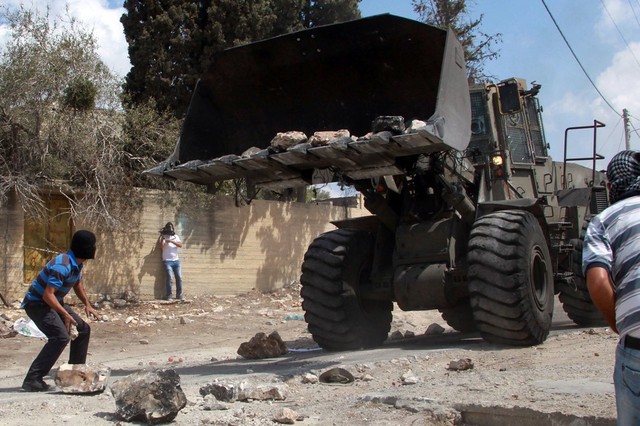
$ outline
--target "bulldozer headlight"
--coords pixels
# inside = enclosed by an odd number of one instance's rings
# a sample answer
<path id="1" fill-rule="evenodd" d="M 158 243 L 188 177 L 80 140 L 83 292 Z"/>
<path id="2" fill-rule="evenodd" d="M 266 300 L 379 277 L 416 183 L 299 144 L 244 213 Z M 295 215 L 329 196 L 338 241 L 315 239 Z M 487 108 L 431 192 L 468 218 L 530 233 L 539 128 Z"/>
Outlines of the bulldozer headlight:
<path id="1" fill-rule="evenodd" d="M 495 153 L 490 157 L 491 170 L 493 179 L 506 179 L 508 178 L 506 169 L 505 158 L 502 153 Z"/>

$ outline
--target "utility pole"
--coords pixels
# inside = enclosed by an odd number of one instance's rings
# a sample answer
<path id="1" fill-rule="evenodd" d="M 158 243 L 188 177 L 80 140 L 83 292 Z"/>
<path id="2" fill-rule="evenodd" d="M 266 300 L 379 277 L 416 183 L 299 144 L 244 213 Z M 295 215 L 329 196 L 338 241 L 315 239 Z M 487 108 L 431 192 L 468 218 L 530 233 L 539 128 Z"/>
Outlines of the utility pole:
<path id="1" fill-rule="evenodd" d="M 625 148 L 626 150 L 630 150 L 630 130 L 629 113 L 627 109 L 623 109 L 623 117 L 625 140 Z"/>

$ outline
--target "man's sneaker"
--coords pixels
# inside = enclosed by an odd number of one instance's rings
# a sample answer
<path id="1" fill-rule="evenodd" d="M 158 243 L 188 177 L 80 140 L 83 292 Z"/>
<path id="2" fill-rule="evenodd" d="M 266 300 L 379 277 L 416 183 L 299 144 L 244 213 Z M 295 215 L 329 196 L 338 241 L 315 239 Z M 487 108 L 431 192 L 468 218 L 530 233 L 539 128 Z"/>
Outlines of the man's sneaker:
<path id="1" fill-rule="evenodd" d="M 50 386 L 45 382 L 41 379 L 25 379 L 22 385 L 22 389 L 29 392 L 40 392 L 49 390 Z"/>
<path id="2" fill-rule="evenodd" d="M 178 295 L 176 298 L 179 300 L 183 300 L 184 299 L 183 295 Z"/>

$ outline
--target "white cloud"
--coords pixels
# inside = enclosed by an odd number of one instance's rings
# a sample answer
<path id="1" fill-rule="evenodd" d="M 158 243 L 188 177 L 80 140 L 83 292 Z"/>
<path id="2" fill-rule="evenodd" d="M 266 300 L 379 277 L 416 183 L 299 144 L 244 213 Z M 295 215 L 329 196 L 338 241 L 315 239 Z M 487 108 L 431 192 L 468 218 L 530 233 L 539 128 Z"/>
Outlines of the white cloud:
<path id="1" fill-rule="evenodd" d="M 608 51 L 601 51 L 595 56 L 596 60 L 600 60 L 602 65 L 594 81 L 606 101 L 597 94 L 589 106 L 608 126 L 600 132 L 604 135 L 602 146 L 603 154 L 609 158 L 618 151 L 625 148 L 624 131 L 623 121 L 621 117 L 623 109 L 628 109 L 633 116 L 640 116 L 640 87 L 637 83 L 640 72 L 640 42 L 637 29 L 640 16 L 640 3 L 634 3 L 627 0 L 605 0 L 601 9 L 601 14 L 595 28 L 603 45 L 608 46 Z M 638 135 L 631 134 L 631 149 L 640 149 L 640 145 Z M 636 128 L 640 125 L 640 121 L 633 119 Z"/>
<path id="2" fill-rule="evenodd" d="M 485 29 L 489 32 L 502 32 L 505 43 L 502 47 L 503 57 L 493 65 L 497 75 L 514 75 L 538 80 L 544 85 L 540 96 L 543 101 L 545 126 L 548 141 L 551 145 L 554 159 L 560 159 L 563 148 L 564 128 L 572 126 L 591 125 L 595 118 L 608 126 L 598 131 L 599 145 L 604 147 L 607 158 L 620 147 L 622 128 L 619 117 L 602 100 L 579 68 L 558 35 L 548 37 L 541 30 L 540 24 L 546 21 L 525 22 L 513 29 L 507 19 L 492 20 L 494 27 Z M 588 6 L 583 0 L 565 0 L 554 12 L 578 56 L 599 89 L 621 114 L 623 108 L 627 108 L 633 117 L 640 117 L 640 86 L 637 82 L 640 71 L 636 58 L 640 59 L 640 34 L 637 30 L 640 17 L 640 3 L 623 0 L 604 0 L 605 10 L 600 4 Z M 3 0 L 3 5 L 15 7 L 21 4 L 30 9 L 45 11 L 48 4 L 52 15 L 63 15 L 67 4 L 71 14 L 82 22 L 86 28 L 92 30 L 98 42 L 100 55 L 113 72 L 125 76 L 130 67 L 122 26 L 119 21 L 124 11 L 121 0 Z M 501 0 L 500 13 L 510 17 L 518 7 L 513 1 Z M 406 7 L 404 14 L 412 15 L 409 0 L 397 0 L 397 7 Z M 6 39 L 7 29 L 0 24 L 0 47 Z M 633 134 L 632 147 L 640 150 L 640 136 Z M 385 2 L 380 2 L 378 14 L 392 8 Z M 491 10 L 479 9 L 488 17 L 495 16 L 493 4 Z M 590 146 L 590 136 L 586 133 L 580 137 Z M 633 119 L 634 128 L 640 128 L 640 120 Z M 626 42 L 635 53 L 635 58 L 631 55 Z M 590 19 L 571 19 L 576 16 Z M 547 22 L 547 30 L 553 27 Z M 584 11 L 589 7 L 590 13 Z"/>
<path id="3" fill-rule="evenodd" d="M 592 126 L 596 120 L 606 125 L 602 128 L 597 129 L 597 153 L 604 156 L 605 160 L 598 161 L 598 168 L 605 168 L 610 158 L 617 152 L 624 148 L 624 143 L 621 116 L 623 105 L 618 113 L 611 109 L 590 85 L 581 91 L 565 91 L 560 98 L 554 100 L 545 108 L 544 119 L 547 136 L 552 136 L 553 140 L 547 139 L 551 144 L 553 158 L 559 161 L 563 159 L 565 130 L 569 127 Z M 589 129 L 571 130 L 567 135 L 567 157 L 590 157 L 592 153 L 593 130 Z M 617 91 L 624 90 L 621 80 L 616 80 L 615 76 L 620 74 L 614 61 L 595 81 L 598 87 L 603 93 L 607 93 L 607 99 L 615 105 L 622 105 L 616 95 Z M 635 109 L 640 111 L 640 105 L 635 103 L 628 106 L 630 110 Z M 604 83 L 606 79 L 610 84 Z"/>
<path id="4" fill-rule="evenodd" d="M 5 25 L 0 25 L 0 52 L 8 40 L 9 35 L 9 31 L 7 26 Z"/>
<path id="5" fill-rule="evenodd" d="M 640 58 L 640 42 L 635 42 L 630 44 L 628 49 L 618 52 L 614 55 L 611 63 L 599 76 L 597 82 L 603 92 L 609 94 L 611 101 L 616 108 L 632 107 L 635 110 L 640 111 L 640 85 L 637 84 L 640 73 L 640 63 L 637 58 Z"/>
<path id="6" fill-rule="evenodd" d="M 617 26 L 622 30 L 626 25 L 633 24 L 637 24 L 634 17 L 634 13 L 640 13 L 639 6 L 636 2 L 635 6 L 632 2 L 625 0 L 605 0 L 603 3 L 603 9 L 599 25 L 608 30 L 615 30 L 615 26 Z"/>
<path id="7" fill-rule="evenodd" d="M 102 0 L 75 0 L 69 2 L 69 8 L 72 16 L 76 17 L 90 29 L 92 30 L 99 44 L 99 53 L 105 63 L 116 73 L 123 76 L 129 71 L 130 65 L 127 52 L 128 46 L 126 42 L 122 26 L 119 19 L 126 10 L 122 7 L 115 9 L 111 9 L 107 7 L 107 2 Z"/>
<path id="8" fill-rule="evenodd" d="M 127 52 L 128 46 L 125 39 L 122 26 L 119 19 L 126 10 L 122 7 L 109 9 L 107 0 L 55 0 L 41 1 L 5 0 L 4 5 L 12 8 L 23 7 L 30 10 L 36 10 L 42 13 L 46 12 L 48 6 L 51 19 L 58 17 L 64 17 L 67 7 L 71 16 L 77 19 L 87 29 L 93 32 L 99 46 L 98 52 L 103 60 L 112 71 L 121 76 L 127 75 L 130 65 Z M 0 25 L 0 46 L 5 45 L 8 35 L 8 29 L 6 25 Z"/>
<path id="9" fill-rule="evenodd" d="M 640 64 L 637 59 L 640 58 L 640 42 L 634 43 L 630 43 L 628 48 L 615 54 L 610 64 L 598 77 L 597 84 L 615 109 L 622 115 L 622 109 L 628 109 L 634 117 L 640 117 L 640 86 L 637 81 L 640 75 Z M 636 134 L 631 140 L 631 147 L 635 149 L 640 149 L 640 143 L 638 143 L 638 137 Z M 602 113 L 609 113 L 612 118 L 614 114 L 602 100 L 599 107 L 606 110 Z M 640 122 L 636 119 L 631 122 L 637 129 Z"/>
<path id="10" fill-rule="evenodd" d="M 640 43 L 634 29 L 639 25 L 627 0 L 605 0 L 604 7 L 600 8 L 600 15 L 594 23 L 594 31 L 583 38 L 574 40 L 573 46 L 595 85 L 602 95 L 598 93 L 585 76 L 576 74 L 575 79 L 584 80 L 584 84 L 570 88 L 557 88 L 556 93 L 562 95 L 545 108 L 545 125 L 549 134 L 555 134 L 554 158 L 561 158 L 563 147 L 564 127 L 590 125 L 596 120 L 605 123 L 606 127 L 597 130 L 598 153 L 607 158 L 599 163 L 603 168 L 615 153 L 624 148 L 624 133 L 621 115 L 624 108 L 640 117 L 640 87 L 637 83 L 640 72 Z M 576 131 L 574 136 L 570 136 L 569 150 L 575 145 L 581 154 L 590 154 L 593 132 L 588 131 Z M 631 148 L 640 149 L 637 135 L 632 135 Z M 640 126 L 640 121 L 635 121 L 635 127 Z M 595 39 L 589 35 L 598 34 Z"/>

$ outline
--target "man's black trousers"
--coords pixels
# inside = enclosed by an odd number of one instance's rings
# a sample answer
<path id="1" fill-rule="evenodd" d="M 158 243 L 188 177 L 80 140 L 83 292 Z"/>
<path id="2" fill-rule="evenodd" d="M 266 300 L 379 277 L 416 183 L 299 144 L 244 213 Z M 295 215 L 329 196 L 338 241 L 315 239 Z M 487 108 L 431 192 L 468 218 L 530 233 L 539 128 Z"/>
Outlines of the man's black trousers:
<path id="1" fill-rule="evenodd" d="M 40 380 L 49 373 L 71 339 L 66 329 L 63 319 L 56 311 L 46 304 L 41 305 L 29 305 L 25 307 L 25 311 L 39 329 L 47 336 L 48 340 L 30 367 L 25 380 Z M 64 309 L 72 316 L 77 323 L 78 336 L 70 344 L 69 364 L 85 364 L 87 355 L 90 337 L 90 327 L 83 319 L 66 305 L 63 305 Z"/>

